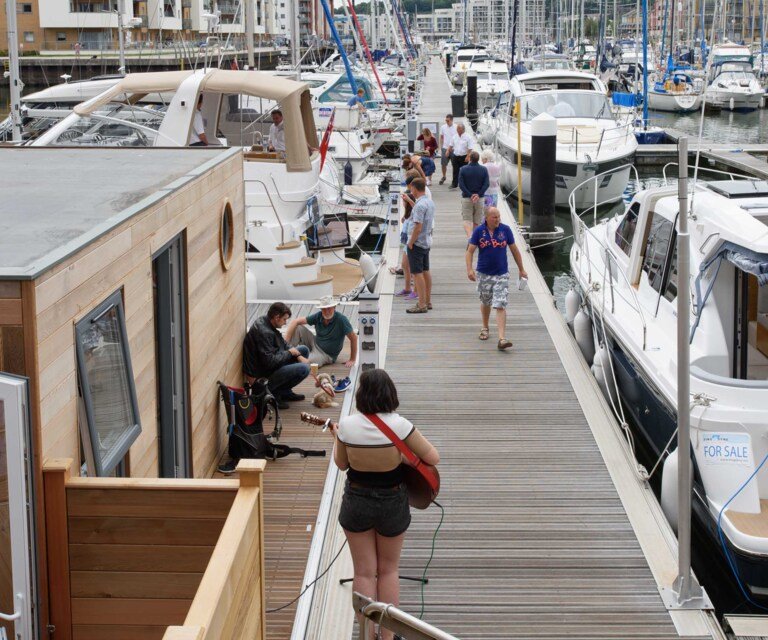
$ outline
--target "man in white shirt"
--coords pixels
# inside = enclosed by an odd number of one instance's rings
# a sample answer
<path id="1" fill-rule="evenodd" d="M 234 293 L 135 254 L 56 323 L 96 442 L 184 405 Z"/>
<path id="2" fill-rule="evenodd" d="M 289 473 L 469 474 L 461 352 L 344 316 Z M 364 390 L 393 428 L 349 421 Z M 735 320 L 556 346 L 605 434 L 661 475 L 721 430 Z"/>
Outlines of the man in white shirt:
<path id="1" fill-rule="evenodd" d="M 208 146 L 208 141 L 205 132 L 205 126 L 201 111 L 203 100 L 203 95 L 201 94 L 198 100 L 194 116 L 193 115 L 192 131 L 190 137 L 190 146 Z"/>
<path id="2" fill-rule="evenodd" d="M 453 122 L 453 114 L 448 114 L 445 118 L 445 124 L 441 125 L 439 135 L 439 141 L 441 152 L 441 163 L 442 177 L 439 184 L 444 184 L 446 177 L 446 170 L 447 166 L 450 161 L 450 154 L 449 149 L 451 145 L 453 138 L 456 134 L 456 127 Z"/>
<path id="3" fill-rule="evenodd" d="M 286 149 L 285 142 L 283 115 L 279 108 L 272 111 L 271 115 L 273 123 L 270 127 L 269 132 L 268 150 L 275 152 L 285 153 Z"/>
<path id="4" fill-rule="evenodd" d="M 465 131 L 464 124 L 458 124 L 456 127 L 457 134 L 453 137 L 450 151 L 453 170 L 451 189 L 456 189 L 458 186 L 459 172 L 462 167 L 469 162 L 469 156 L 473 149 L 473 140 Z"/>

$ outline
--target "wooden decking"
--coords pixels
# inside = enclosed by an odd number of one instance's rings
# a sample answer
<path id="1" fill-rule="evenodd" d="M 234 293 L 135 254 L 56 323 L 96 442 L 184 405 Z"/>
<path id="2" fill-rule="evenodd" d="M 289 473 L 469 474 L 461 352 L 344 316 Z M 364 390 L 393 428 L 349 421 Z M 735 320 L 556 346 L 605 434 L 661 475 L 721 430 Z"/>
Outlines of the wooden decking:
<path id="1" fill-rule="evenodd" d="M 290 409 L 282 412 L 283 428 L 281 443 L 306 449 L 325 449 L 328 456 L 303 458 L 293 455 L 268 463 L 264 478 L 265 566 L 266 576 L 266 610 L 276 609 L 293 600 L 303 589 L 302 582 L 334 439 L 327 433 L 323 433 L 320 428 L 299 421 L 300 411 L 309 411 L 318 415 L 338 419 L 341 407 L 319 409 L 310 403 L 316 391 L 313 380 L 308 379 L 294 390 L 307 396 L 305 401 L 292 403 Z M 267 614 L 267 640 L 285 640 L 290 637 L 296 608 L 295 603 L 278 612 Z M 350 373 L 343 363 L 348 353 L 348 342 L 336 363 L 320 370 L 342 377 Z M 248 328 L 258 316 L 265 315 L 270 303 L 248 304 Z M 307 315 L 317 310 L 314 304 L 290 304 L 294 317 Z M 337 307 L 356 326 L 357 304 L 344 304 Z M 340 406 L 344 396 L 339 396 L 338 401 Z"/>
<path id="2" fill-rule="evenodd" d="M 460 194 L 434 182 L 432 192 L 437 210 L 437 229 L 431 254 L 434 310 L 425 315 L 408 315 L 400 298 L 393 301 L 385 365 L 398 387 L 402 412 L 420 428 L 440 451 L 443 488 L 439 500 L 447 510 L 425 589 L 425 620 L 461 638 L 677 638 L 678 632 L 658 593 L 657 584 L 605 462 L 567 370 L 531 292 L 516 290 L 517 273 L 513 263 L 507 329 L 514 346 L 508 353 L 496 350 L 496 332 L 492 317 L 490 341 L 479 342 L 480 313 L 474 284 L 467 280 L 464 259 L 466 240 L 460 218 Z M 425 512 L 414 512 L 403 554 L 401 575 L 422 575 L 440 513 L 434 506 Z M 448 87 L 443 70 L 433 61 L 427 75 L 420 120 L 437 122 L 450 110 Z M 417 615 L 421 607 L 419 585 L 403 581 L 400 607 Z M 615 455 L 611 465 L 627 464 Z M 710 637 L 702 624 L 700 636 Z"/>

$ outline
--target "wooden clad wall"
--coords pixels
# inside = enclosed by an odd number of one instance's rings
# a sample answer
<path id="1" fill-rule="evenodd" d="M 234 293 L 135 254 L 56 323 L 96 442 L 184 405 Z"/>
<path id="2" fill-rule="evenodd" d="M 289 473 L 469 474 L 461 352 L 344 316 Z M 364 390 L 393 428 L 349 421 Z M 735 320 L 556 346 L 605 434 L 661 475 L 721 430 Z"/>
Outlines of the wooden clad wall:
<path id="1" fill-rule="evenodd" d="M 43 458 L 80 458 L 77 428 L 77 387 L 74 324 L 117 289 L 122 287 L 130 349 L 143 431 L 130 450 L 130 469 L 132 477 L 153 477 L 158 475 L 155 339 L 153 311 L 152 256 L 177 235 L 186 233 L 189 357 L 193 466 L 195 477 L 210 477 L 224 444 L 223 418 L 216 395 L 216 380 L 235 382 L 241 379 L 241 347 L 245 329 L 245 303 L 244 244 L 240 239 L 244 224 L 242 158 L 237 154 L 131 219 L 40 277 L 34 284 L 35 327 L 37 375 L 32 378 L 39 395 Z M 220 212 L 228 199 L 234 212 L 234 253 L 229 271 L 222 267 L 219 249 Z"/>
<path id="2" fill-rule="evenodd" d="M 6 372 L 21 375 L 25 374 L 24 351 L 24 341 L 22 321 L 22 303 L 21 284 L 17 281 L 0 281 L 0 372 Z"/>

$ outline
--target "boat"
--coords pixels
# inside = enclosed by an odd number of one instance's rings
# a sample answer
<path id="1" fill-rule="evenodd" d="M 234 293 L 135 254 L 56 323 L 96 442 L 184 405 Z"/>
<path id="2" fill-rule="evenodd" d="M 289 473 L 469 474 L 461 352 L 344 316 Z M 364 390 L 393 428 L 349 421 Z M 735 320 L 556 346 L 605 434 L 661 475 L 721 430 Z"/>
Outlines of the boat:
<path id="1" fill-rule="evenodd" d="M 451 70 L 449 75 L 452 82 L 456 87 L 460 87 L 464 85 L 466 72 L 469 68 L 470 63 L 484 61 L 489 58 L 488 52 L 485 46 L 472 44 L 459 46 L 455 53 Z"/>
<path id="2" fill-rule="evenodd" d="M 701 79 L 693 78 L 684 70 L 672 70 L 663 74 L 660 79 L 649 83 L 648 90 L 648 105 L 650 110 L 667 112 L 688 113 L 698 111 L 701 107 L 703 96 L 704 84 Z"/>
<path id="3" fill-rule="evenodd" d="M 764 98 L 764 91 L 759 81 L 755 75 L 749 51 L 746 47 L 736 46 L 722 47 L 718 46 L 713 49 L 712 55 L 713 59 L 708 76 L 709 84 L 706 90 L 706 102 L 711 106 L 732 111 L 741 111 L 746 112 L 756 110 L 762 105 Z"/>
<path id="4" fill-rule="evenodd" d="M 747 595 L 764 606 L 768 601 L 768 465 L 751 479 L 768 456 L 765 423 L 768 406 L 768 182 L 755 180 L 717 180 L 698 185 L 690 195 L 690 268 L 692 288 L 690 348 L 691 450 L 694 457 L 693 509 L 695 520 L 734 570 Z M 581 218 L 577 207 L 570 208 L 576 239 L 570 253 L 570 268 L 581 293 L 582 317 L 570 316 L 585 356 L 616 411 L 632 422 L 644 447 L 659 464 L 671 446 L 672 454 L 662 463 L 661 502 L 674 527 L 676 523 L 676 452 L 673 444 L 677 426 L 677 250 L 678 186 L 654 187 L 637 193 L 622 213 L 588 227 Z M 591 344 L 590 325 L 598 341 Z"/>
<path id="5" fill-rule="evenodd" d="M 528 72 L 551 70 L 561 70 L 570 71 L 575 70 L 575 66 L 572 60 L 563 54 L 553 53 L 541 53 L 527 58 L 523 61 L 523 65 Z"/>
<path id="6" fill-rule="evenodd" d="M 477 108 L 481 112 L 487 108 L 492 108 L 496 105 L 499 95 L 510 88 L 509 71 L 507 64 L 504 60 L 496 59 L 488 57 L 484 59 L 476 59 L 468 64 L 465 73 L 465 85 L 466 83 L 466 75 L 473 70 L 477 75 Z"/>
<path id="7" fill-rule="evenodd" d="M 202 110 L 207 136 L 212 145 L 244 147 L 243 159 L 245 180 L 247 299 L 314 299 L 334 293 L 334 276 L 320 269 L 326 261 L 320 254 L 324 251 L 333 255 L 337 262 L 360 274 L 359 268 L 345 259 L 343 250 L 349 239 L 347 220 L 343 214 L 334 214 L 333 221 L 324 216 L 318 199 L 322 161 L 308 85 L 260 71 L 203 70 L 129 74 L 104 93 L 75 107 L 74 112 L 33 142 L 33 146 L 84 146 L 183 147 L 188 145 L 198 97 L 202 96 Z M 265 142 L 271 121 L 267 116 L 278 103 L 284 114 L 286 150 L 284 154 L 267 151 Z M 155 91 L 173 96 L 162 109 L 136 104 L 138 97 Z M 348 283 L 350 277 L 338 278 Z"/>
<path id="8" fill-rule="evenodd" d="M 507 191 L 517 188 L 518 123 L 517 114 L 519 108 L 522 167 L 522 190 L 524 199 L 530 199 L 530 162 L 532 121 L 539 114 L 547 113 L 557 119 L 556 183 L 555 196 L 557 206 L 568 206 L 569 197 L 574 190 L 577 203 L 587 202 L 594 194 L 579 185 L 594 174 L 622 166 L 620 171 L 607 175 L 598 188 L 599 200 L 607 202 L 620 199 L 628 183 L 630 167 L 637 147 L 631 122 L 621 123 L 614 116 L 606 94 L 606 87 L 600 79 L 589 73 L 574 71 L 543 71 L 514 76 L 511 80 L 511 90 L 501 96 L 497 108 L 480 117 L 479 131 L 482 142 L 495 145 L 503 167 L 501 183 Z"/>

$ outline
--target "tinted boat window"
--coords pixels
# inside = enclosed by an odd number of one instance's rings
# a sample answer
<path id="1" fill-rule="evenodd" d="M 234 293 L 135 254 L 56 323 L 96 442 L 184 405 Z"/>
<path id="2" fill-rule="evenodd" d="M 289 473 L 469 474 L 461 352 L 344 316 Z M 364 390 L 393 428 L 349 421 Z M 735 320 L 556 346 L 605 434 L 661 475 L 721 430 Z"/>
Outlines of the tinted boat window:
<path id="1" fill-rule="evenodd" d="M 654 213 L 652 219 L 650 231 L 646 245 L 642 268 L 647 274 L 650 285 L 659 293 L 664 279 L 664 273 L 673 231 L 673 223 L 659 215 Z"/>
<path id="2" fill-rule="evenodd" d="M 625 215 L 625 216 L 616 229 L 615 242 L 624 253 L 629 256 L 631 252 L 632 244 L 635 233 L 639 211 L 639 204 L 635 202 Z"/>

